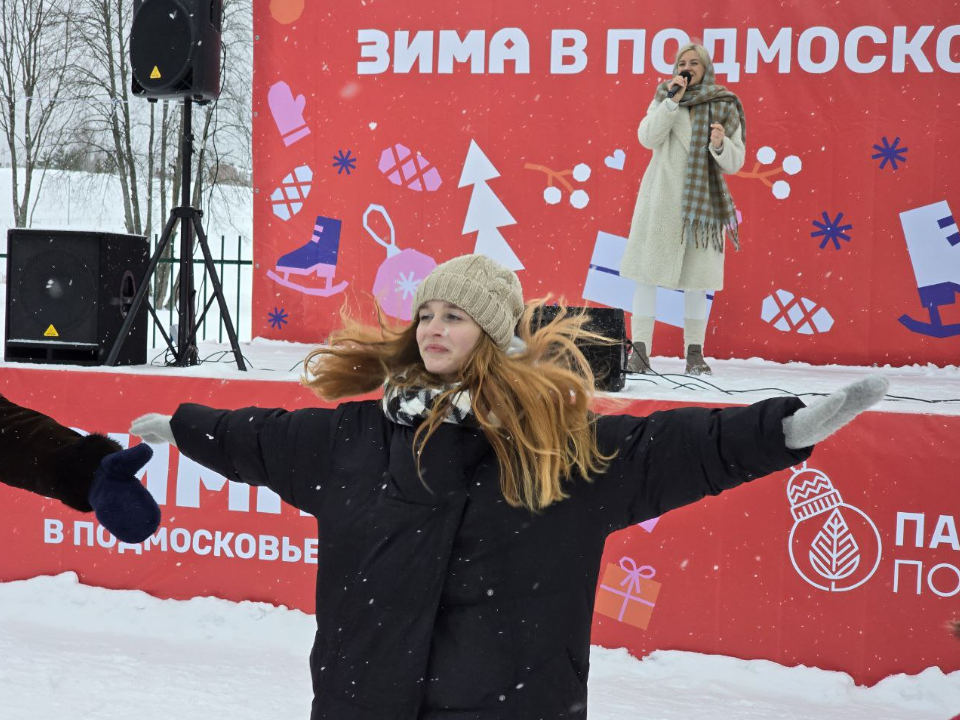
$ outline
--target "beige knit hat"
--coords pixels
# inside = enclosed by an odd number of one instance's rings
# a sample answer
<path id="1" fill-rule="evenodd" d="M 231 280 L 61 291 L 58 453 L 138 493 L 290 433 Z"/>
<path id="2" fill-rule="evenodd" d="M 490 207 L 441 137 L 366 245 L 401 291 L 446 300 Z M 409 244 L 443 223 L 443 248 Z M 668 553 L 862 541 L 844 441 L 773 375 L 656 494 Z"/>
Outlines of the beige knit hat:
<path id="1" fill-rule="evenodd" d="M 524 309 L 521 283 L 515 273 L 484 255 L 469 254 L 454 258 L 437 266 L 421 283 L 416 290 L 413 307 L 416 312 L 424 303 L 434 300 L 442 300 L 457 306 L 467 313 L 497 344 L 500 348 L 505 350 L 513 337 L 517 323 Z"/>

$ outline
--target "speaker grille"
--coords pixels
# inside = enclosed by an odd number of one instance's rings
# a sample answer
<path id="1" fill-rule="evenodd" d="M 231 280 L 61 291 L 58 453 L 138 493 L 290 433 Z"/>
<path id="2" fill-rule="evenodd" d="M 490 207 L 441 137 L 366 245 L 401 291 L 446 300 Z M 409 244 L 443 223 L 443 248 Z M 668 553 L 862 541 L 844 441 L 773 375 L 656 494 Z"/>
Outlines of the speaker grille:
<path id="1" fill-rule="evenodd" d="M 196 45 L 194 26 L 185 7 L 176 0 L 152 0 L 144 3 L 135 14 L 130 34 L 130 51 L 133 76 L 136 81 L 148 94 L 166 92 L 184 84 L 193 64 Z"/>
<path id="2" fill-rule="evenodd" d="M 45 331 L 53 324 L 59 336 L 68 336 L 81 325 L 95 329 L 96 325 L 97 286 L 93 270 L 84 258 L 69 250 L 58 248 L 37 253 L 25 262 L 21 273 L 11 279 L 13 296 L 16 301 L 16 329 L 23 333 L 23 339 L 43 339 Z"/>

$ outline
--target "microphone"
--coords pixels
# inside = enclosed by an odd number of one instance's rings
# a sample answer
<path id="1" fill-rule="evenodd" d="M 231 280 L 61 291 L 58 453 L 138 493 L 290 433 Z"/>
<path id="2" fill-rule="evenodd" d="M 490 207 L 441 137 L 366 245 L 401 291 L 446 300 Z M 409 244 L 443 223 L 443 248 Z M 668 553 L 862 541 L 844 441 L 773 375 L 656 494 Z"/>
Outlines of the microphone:
<path id="1" fill-rule="evenodd" d="M 674 85 L 668 92 L 667 97 L 672 99 L 677 93 L 681 89 L 681 85 Z M 679 72 L 680 76 L 685 78 L 688 84 L 692 79 L 692 73 L 686 70 Z"/>

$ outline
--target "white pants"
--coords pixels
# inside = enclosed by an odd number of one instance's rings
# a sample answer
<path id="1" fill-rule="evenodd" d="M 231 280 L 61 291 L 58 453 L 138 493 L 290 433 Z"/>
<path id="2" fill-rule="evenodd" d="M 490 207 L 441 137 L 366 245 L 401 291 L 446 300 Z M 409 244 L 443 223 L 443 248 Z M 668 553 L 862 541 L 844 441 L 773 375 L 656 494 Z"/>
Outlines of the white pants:
<path id="1" fill-rule="evenodd" d="M 644 342 L 648 355 L 652 355 L 652 340 L 656 314 L 656 286 L 642 283 L 637 283 L 633 299 L 633 313 L 631 323 L 632 339 L 634 343 Z M 693 345 L 703 346 L 706 332 L 708 309 L 706 290 L 685 290 L 684 295 L 684 342 L 686 347 Z"/>

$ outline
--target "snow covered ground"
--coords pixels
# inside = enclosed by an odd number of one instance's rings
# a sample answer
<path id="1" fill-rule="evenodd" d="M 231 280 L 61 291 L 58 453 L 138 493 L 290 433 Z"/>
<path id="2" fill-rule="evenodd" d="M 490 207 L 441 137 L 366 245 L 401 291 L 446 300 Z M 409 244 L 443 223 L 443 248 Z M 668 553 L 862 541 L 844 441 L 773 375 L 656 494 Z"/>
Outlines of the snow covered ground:
<path id="1" fill-rule="evenodd" d="M 187 601 L 159 600 L 141 592 L 108 590 L 81 585 L 72 572 L 57 576 L 0 584 L 0 716 L 6 720 L 292 720 L 308 718 L 311 693 L 307 660 L 314 631 L 313 616 L 266 604 L 198 598 Z M 857 687 L 846 674 L 803 667 L 788 668 L 766 661 L 747 661 L 675 651 L 658 651 L 640 661 L 622 651 L 594 647 L 592 654 L 589 711 L 591 720 L 942 720 L 960 712 L 960 671 L 947 675 L 933 667 L 916 676 L 891 676 L 872 688 Z"/>

